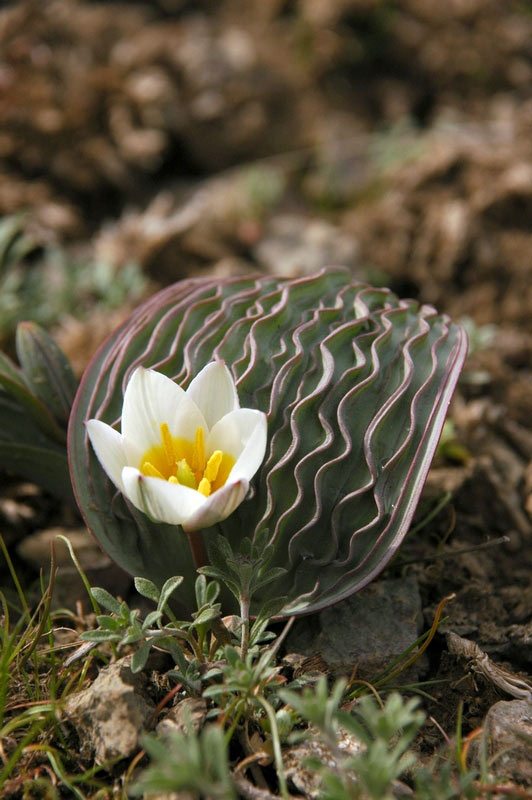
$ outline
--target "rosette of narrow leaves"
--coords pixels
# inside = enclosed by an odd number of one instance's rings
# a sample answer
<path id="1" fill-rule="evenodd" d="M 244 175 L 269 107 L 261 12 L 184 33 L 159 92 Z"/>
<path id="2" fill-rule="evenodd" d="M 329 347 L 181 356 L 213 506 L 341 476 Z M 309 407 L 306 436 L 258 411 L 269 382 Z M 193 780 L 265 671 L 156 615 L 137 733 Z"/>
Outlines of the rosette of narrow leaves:
<path id="1" fill-rule="evenodd" d="M 16 348 L 20 367 L 4 354 L 0 352 L 0 469 L 31 480 L 63 499 L 72 500 L 72 492 L 67 460 L 66 441 L 66 427 L 77 384 L 68 360 L 53 339 L 37 324 L 30 322 L 18 324 L 16 338 Z"/>
<path id="2" fill-rule="evenodd" d="M 249 496 L 226 520 L 200 533 L 207 547 L 215 532 L 225 537 L 236 554 L 246 536 L 253 541 L 267 532 L 271 568 L 282 567 L 285 571 L 255 594 L 252 612 L 271 598 L 287 596 L 283 613 L 306 613 L 337 602 L 363 587 L 385 567 L 408 530 L 437 442 L 467 347 L 463 329 L 432 308 L 410 300 L 401 300 L 388 290 L 353 282 L 347 270 L 329 269 L 310 277 L 280 280 L 272 277 L 184 280 L 160 292 L 144 304 L 103 345 L 90 363 L 78 391 L 70 420 L 69 445 L 73 486 L 87 523 L 108 553 L 128 571 L 148 578 L 160 586 L 173 574 L 185 575 L 180 596 L 184 605 L 192 608 L 195 565 L 187 538 L 178 527 L 153 523 L 118 493 L 103 471 L 86 437 L 84 422 L 95 417 L 119 429 L 124 391 L 130 377 L 139 364 L 164 373 L 186 389 L 198 372 L 213 359 L 222 359 L 232 371 L 241 405 L 267 413 L 268 439 L 265 459 L 252 480 Z M 235 607 L 226 597 L 224 611 Z"/>

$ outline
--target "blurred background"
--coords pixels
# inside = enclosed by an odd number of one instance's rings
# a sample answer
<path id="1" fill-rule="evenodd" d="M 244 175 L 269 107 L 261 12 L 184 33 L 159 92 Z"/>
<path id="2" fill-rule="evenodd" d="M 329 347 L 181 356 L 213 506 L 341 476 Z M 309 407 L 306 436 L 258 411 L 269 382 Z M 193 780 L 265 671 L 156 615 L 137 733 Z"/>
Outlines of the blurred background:
<path id="1" fill-rule="evenodd" d="M 0 348 L 13 355 L 16 322 L 32 318 L 53 334 L 80 375 L 100 341 L 150 293 L 183 277 L 257 272 L 288 276 L 305 275 L 328 265 L 346 265 L 355 277 L 431 304 L 467 325 L 471 351 L 424 495 L 430 503 L 450 491 L 453 502 L 401 550 L 418 579 L 428 626 L 442 597 L 454 591 L 452 630 L 478 640 L 493 655 L 531 673 L 532 561 L 532 5 L 528 0 L 157 0 L 118 3 L 83 0 L 5 0 L 0 11 Z M 9 542 L 20 542 L 20 555 L 36 568 L 48 562 L 50 537 L 80 524 L 75 512 L 59 508 L 36 487 L 10 476 L 0 494 L 0 524 Z M 471 698 L 471 729 L 480 723 L 482 711 Z M 86 561 L 94 567 L 98 560 L 93 544 Z M 431 562 L 443 548 L 451 560 Z M 82 529 L 79 548 L 88 540 Z"/>
<path id="2" fill-rule="evenodd" d="M 5 4 L 0 15 L 0 345 L 8 348 L 17 320 L 31 317 L 52 329 L 80 372 L 98 341 L 145 295 L 159 286 L 210 270 L 221 276 L 259 270 L 289 275 L 312 272 L 328 264 L 345 264 L 359 277 L 433 304 L 457 317 L 504 326 L 512 358 L 523 361 L 524 340 L 510 330 L 530 331 L 532 291 L 532 5 L 525 0 L 316 0 L 93 2 L 86 0 L 24 0 Z M 518 415 L 528 420 L 532 404 L 530 393 L 518 391 Z"/>

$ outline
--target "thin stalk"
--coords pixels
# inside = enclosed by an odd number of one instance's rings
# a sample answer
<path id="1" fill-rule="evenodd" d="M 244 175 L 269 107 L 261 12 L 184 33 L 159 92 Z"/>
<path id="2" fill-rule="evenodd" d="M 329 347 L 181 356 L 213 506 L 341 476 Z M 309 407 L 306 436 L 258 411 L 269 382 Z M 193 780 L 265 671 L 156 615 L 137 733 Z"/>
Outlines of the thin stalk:
<path id="1" fill-rule="evenodd" d="M 417 524 L 410 529 L 409 533 L 410 535 L 415 533 L 427 526 L 430 521 L 435 518 L 444 507 L 448 504 L 452 497 L 452 492 L 446 492 L 440 500 L 430 512 Z"/>
<path id="2" fill-rule="evenodd" d="M 398 656 L 380 673 L 372 678 L 374 684 L 380 683 L 386 679 L 387 681 L 387 676 L 392 675 L 392 670 L 404 660 L 415 648 L 420 646 L 429 636 L 431 633 L 431 628 L 427 631 L 426 631 Z M 445 624 L 450 618 L 447 616 L 440 619 L 440 624 Z"/>
<path id="3" fill-rule="evenodd" d="M 16 765 L 24 748 L 33 740 L 48 721 L 48 716 L 35 722 L 25 736 L 22 737 L 8 759 L 0 773 L 0 786 L 4 785 L 12 771 Z"/>
<path id="4" fill-rule="evenodd" d="M 200 663 L 205 663 L 204 648 L 205 636 L 205 632 L 201 624 L 197 629 L 197 648 L 200 655 L 200 660 L 199 658 Z"/>
<path id="5" fill-rule="evenodd" d="M 396 565 L 403 567 L 412 564 L 419 564 L 437 561 L 438 560 L 452 559 L 460 555 L 483 550 L 496 546 L 507 543 L 512 540 L 506 535 L 475 545 L 468 547 L 450 550 L 445 552 L 436 552 L 435 554 L 422 558 L 417 558 L 406 560 L 398 561 Z"/>
<path id="6" fill-rule="evenodd" d="M 240 720 L 243 712 L 239 705 L 242 706 L 242 698 L 236 697 L 231 703 L 224 713 L 224 715 L 221 724 L 222 729 L 230 717 L 232 712 L 236 711 L 234 720 L 225 735 L 225 741 L 228 748 Z"/>
<path id="7" fill-rule="evenodd" d="M 168 618 L 174 625 L 176 630 L 180 630 L 180 624 L 176 617 L 173 613 L 168 604 L 166 604 L 164 611 L 164 612 Z"/>
<path id="8" fill-rule="evenodd" d="M 163 638 L 176 637 L 187 641 L 190 645 L 192 637 L 187 632 L 174 628 L 164 627 L 162 628 L 146 628 L 143 632 L 146 638 L 160 639 Z"/>
<path id="9" fill-rule="evenodd" d="M 145 750 L 141 749 L 134 757 L 130 763 L 125 773 L 124 772 L 122 794 L 121 796 L 122 800 L 127 800 L 130 796 L 128 790 L 130 781 L 133 774 L 139 763 L 146 754 Z"/>
<path id="10" fill-rule="evenodd" d="M 282 756 L 280 739 L 277 725 L 277 721 L 273 707 L 265 699 L 259 695 L 257 699 L 264 709 L 269 719 L 272 742 L 273 747 L 274 757 L 281 795 L 285 800 L 289 800 L 289 795 L 287 787 Z"/>
<path id="11" fill-rule="evenodd" d="M 241 651 L 240 655 L 242 662 L 246 658 L 249 642 L 250 624 L 249 620 L 250 600 L 249 595 L 240 594 L 239 600 L 240 604 L 241 630 Z"/>
<path id="12" fill-rule="evenodd" d="M 3 612 L 3 625 L 0 638 L 1 645 L 0 652 L 0 729 L 3 724 L 4 715 L 6 707 L 6 701 L 10 678 L 10 669 L 11 662 L 14 657 L 14 642 L 17 628 L 14 633 L 10 635 L 10 627 L 9 608 L 3 594 L 0 594 L 0 600 Z M 22 619 L 21 617 L 18 628 L 22 626 Z"/>
<path id="13" fill-rule="evenodd" d="M 69 779 L 65 772 L 64 767 L 57 754 L 52 748 L 45 748 L 45 752 L 55 774 L 67 789 L 80 800 L 87 800 L 86 795 L 81 792 Z"/>
<path id="14" fill-rule="evenodd" d="M 454 599 L 455 595 L 453 592 L 442 599 L 437 608 L 431 629 L 429 630 L 423 643 L 416 652 L 411 655 L 395 669 L 383 678 L 374 682 L 374 686 L 378 687 L 394 678 L 418 660 L 421 655 L 425 651 L 436 634 L 444 607 L 448 601 Z"/>
<path id="15" fill-rule="evenodd" d="M 279 649 L 282 643 L 286 637 L 295 621 L 296 617 L 292 615 L 288 620 L 281 633 L 277 638 L 271 648 L 269 649 L 270 659 L 272 659 Z"/>
<path id="16" fill-rule="evenodd" d="M 66 545 L 69 551 L 70 556 L 83 583 L 88 595 L 93 611 L 97 615 L 102 613 L 99 605 L 93 597 L 90 583 L 77 557 L 71 542 L 67 537 L 61 534 L 58 534 L 57 538 L 61 539 Z"/>
<path id="17" fill-rule="evenodd" d="M 49 612 L 55 584 L 56 571 L 55 560 L 55 549 L 52 541 L 51 546 L 51 553 L 50 576 L 48 585 L 43 594 L 40 604 L 39 604 L 42 609 L 39 621 L 30 646 L 29 651 L 24 653 L 25 660 L 28 661 L 36 649 L 44 630 L 45 625 L 49 622 Z"/>
<path id="18" fill-rule="evenodd" d="M 460 701 L 458 706 L 456 730 L 455 747 L 455 757 L 460 773 L 463 775 L 465 771 L 463 762 L 461 757 L 462 753 L 463 740 L 462 733 L 463 705 L 463 701 Z"/>
<path id="19" fill-rule="evenodd" d="M 203 536 L 203 531 L 199 530 L 200 531 L 185 531 L 187 535 L 194 562 L 196 569 L 197 569 L 208 564 L 209 562 L 208 556 Z"/>
<path id="20" fill-rule="evenodd" d="M 80 691 L 83 686 L 88 672 L 93 660 L 92 658 L 92 654 L 90 654 L 84 663 L 79 676 L 78 687 Z M 63 692 L 63 696 L 66 696 L 66 692 L 67 691 Z"/>
<path id="21" fill-rule="evenodd" d="M 23 610 L 28 622 L 31 620 L 31 613 L 22 588 L 15 570 L 14 566 L 10 557 L 2 535 L 0 533 L 0 549 L 1 549 L 7 564 L 12 579 L 15 585 Z"/>
<path id="22" fill-rule="evenodd" d="M 156 640 L 158 639 L 179 638 L 187 642 L 196 657 L 200 663 L 203 663 L 204 659 L 198 643 L 195 641 L 194 637 L 184 631 L 178 629 L 165 627 L 160 629 L 145 629 L 144 634 L 146 639 L 150 638 Z"/>

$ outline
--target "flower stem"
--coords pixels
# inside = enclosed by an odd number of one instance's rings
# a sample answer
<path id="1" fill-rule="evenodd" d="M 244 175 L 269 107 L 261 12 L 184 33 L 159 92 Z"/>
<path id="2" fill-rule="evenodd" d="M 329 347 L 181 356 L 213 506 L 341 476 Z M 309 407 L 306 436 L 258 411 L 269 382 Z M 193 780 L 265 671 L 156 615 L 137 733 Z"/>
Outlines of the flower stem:
<path id="1" fill-rule="evenodd" d="M 206 548 L 203 537 L 203 533 L 200 529 L 196 531 L 186 531 L 188 538 L 194 562 L 197 569 L 208 564 L 209 562 Z"/>
<path id="2" fill-rule="evenodd" d="M 240 656 L 242 661 L 244 661 L 246 656 L 249 642 L 249 628 L 250 630 L 249 620 L 250 598 L 242 593 L 240 595 L 240 606 L 241 628 L 241 649 Z"/>

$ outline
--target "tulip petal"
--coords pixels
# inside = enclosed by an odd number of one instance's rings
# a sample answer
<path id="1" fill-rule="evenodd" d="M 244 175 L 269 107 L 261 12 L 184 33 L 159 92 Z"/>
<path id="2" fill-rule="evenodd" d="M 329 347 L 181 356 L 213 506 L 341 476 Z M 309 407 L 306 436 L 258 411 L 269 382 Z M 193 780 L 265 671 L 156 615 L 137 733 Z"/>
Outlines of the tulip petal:
<path id="1" fill-rule="evenodd" d="M 249 481 L 258 469 L 264 458 L 267 440 L 267 426 L 266 415 L 262 412 L 251 409 L 237 409 L 224 416 L 211 430 L 207 440 L 206 447 L 208 453 L 218 450 L 227 453 L 236 459 L 230 474 L 231 481 L 242 478 Z"/>
<path id="2" fill-rule="evenodd" d="M 217 421 L 230 412 L 239 408 L 239 402 L 236 387 L 230 372 L 224 361 L 215 361 L 206 365 L 191 382 L 186 392 L 187 396 L 194 401 L 202 413 L 209 429 L 213 427 Z"/>
<path id="3" fill-rule="evenodd" d="M 161 442 L 160 426 L 163 422 L 167 423 L 171 434 L 193 440 L 195 431 L 199 427 L 206 428 L 206 422 L 200 410 L 179 385 L 164 375 L 155 371 L 139 367 L 133 373 L 125 391 L 121 425 L 124 446 L 128 464 L 140 466 L 140 461 L 147 450 Z"/>
<path id="4" fill-rule="evenodd" d="M 134 506 L 150 516 L 153 520 L 181 526 L 205 504 L 205 498 L 197 491 L 181 485 L 167 482 L 158 478 L 144 476 L 139 470 L 128 466 L 123 469 L 122 476 L 125 493 Z"/>
<path id="5" fill-rule="evenodd" d="M 93 419 L 86 422 L 86 429 L 90 440 L 99 461 L 105 471 L 118 489 L 123 492 L 122 471 L 126 464 L 126 456 L 122 436 L 109 425 L 97 419 Z"/>
<path id="6" fill-rule="evenodd" d="M 227 518 L 240 504 L 244 499 L 247 493 L 249 486 L 248 480 L 241 479 L 236 481 L 228 482 L 221 488 L 205 499 L 205 501 L 186 521 L 182 523 L 183 530 L 189 532 L 209 527 Z"/>

